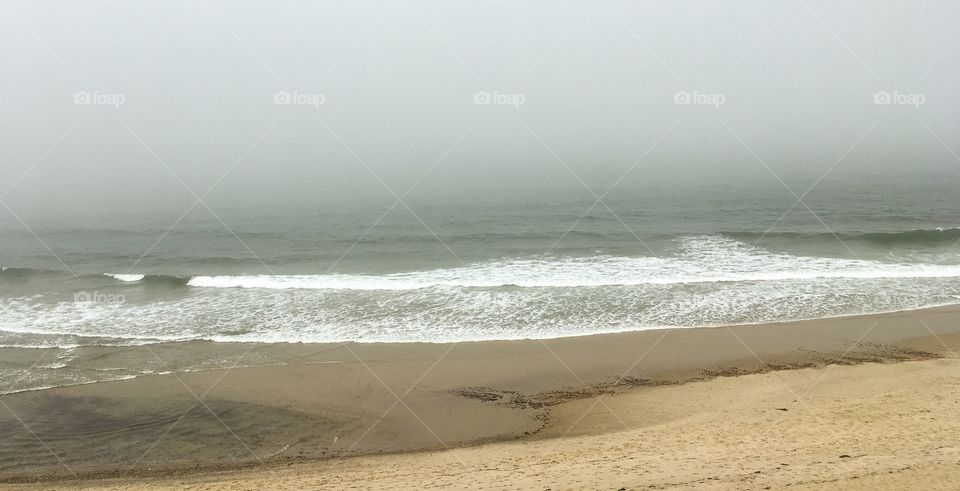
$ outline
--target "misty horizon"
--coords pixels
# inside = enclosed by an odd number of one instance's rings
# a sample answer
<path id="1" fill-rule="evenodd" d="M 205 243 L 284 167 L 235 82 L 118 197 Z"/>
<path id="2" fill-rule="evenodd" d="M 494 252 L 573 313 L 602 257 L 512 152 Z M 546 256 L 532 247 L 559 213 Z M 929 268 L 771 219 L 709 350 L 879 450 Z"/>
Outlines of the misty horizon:
<path id="1" fill-rule="evenodd" d="M 214 213 L 262 209 L 310 212 L 344 206 L 389 206 L 397 195 L 420 207 L 466 200 L 496 201 L 499 189 L 505 197 L 523 193 L 591 198 L 608 190 L 641 194 L 652 188 L 694 189 L 715 184 L 762 188 L 799 195 L 821 179 L 858 180 L 895 175 L 907 183 L 934 183 L 960 174 L 956 151 L 959 99 L 952 83 L 959 75 L 951 21 L 960 7 L 948 2 L 914 5 L 891 2 L 833 5 L 828 3 L 783 1 L 717 5 L 705 2 L 646 4 L 624 2 L 525 4 L 502 10 L 475 3 L 374 2 L 333 6 L 202 3 L 80 5 L 9 2 L 0 18 L 0 30 L 10 41 L 0 57 L 9 69 L 0 78 L 0 174 L 4 228 L 60 226 L 66 221 L 92 222 L 101 217 L 174 221 L 198 196 Z M 890 95 L 888 105 L 874 99 Z"/>

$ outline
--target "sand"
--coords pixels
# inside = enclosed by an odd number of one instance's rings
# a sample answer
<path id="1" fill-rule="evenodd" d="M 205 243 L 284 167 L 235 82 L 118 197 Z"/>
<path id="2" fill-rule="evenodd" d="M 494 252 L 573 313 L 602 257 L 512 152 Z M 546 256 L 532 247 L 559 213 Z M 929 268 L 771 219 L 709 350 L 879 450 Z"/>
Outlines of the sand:
<path id="1" fill-rule="evenodd" d="M 203 371 L 8 395 L 1 399 L 46 443 L 47 449 L 11 423 L 0 428 L 8 436 L 0 446 L 5 482 L 53 480 L 14 487 L 208 487 L 224 489 L 328 487 L 333 488 L 588 488 L 617 489 L 687 487 L 724 488 L 843 487 L 948 488 L 960 479 L 960 361 L 960 310 L 951 307 L 915 312 L 718 329 L 679 329 L 537 341 L 407 345 L 263 345 L 259 349 L 281 351 L 301 361 L 277 366 Z M 203 350 L 200 344 L 177 348 Z"/>

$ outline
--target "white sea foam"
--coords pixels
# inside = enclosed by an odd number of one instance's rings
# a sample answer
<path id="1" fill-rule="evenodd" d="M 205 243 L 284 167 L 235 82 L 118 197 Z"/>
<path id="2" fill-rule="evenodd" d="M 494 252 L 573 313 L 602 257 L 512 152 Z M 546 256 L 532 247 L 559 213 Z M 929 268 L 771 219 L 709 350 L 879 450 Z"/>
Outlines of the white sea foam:
<path id="1" fill-rule="evenodd" d="M 802 270 L 771 269 L 767 271 L 715 273 L 711 271 L 695 272 L 670 271 L 665 268 L 658 271 L 637 262 L 612 259 L 605 262 L 595 260 L 588 263 L 522 263 L 518 261 L 501 265 L 502 272 L 490 267 L 489 275 L 478 274 L 483 268 L 417 273 L 387 276 L 341 275 L 267 275 L 245 276 L 200 276 L 192 278 L 188 284 L 195 287 L 228 288 L 353 290 L 410 290 L 433 287 L 491 287 L 512 286 L 532 288 L 537 287 L 580 287 L 623 286 L 755 281 L 775 281 L 821 279 L 945 278 L 960 277 L 960 266 L 950 266 L 865 263 L 861 265 L 841 265 L 836 269 L 830 269 L 828 263 L 823 270 Z"/>
<path id="2" fill-rule="evenodd" d="M 196 276 L 187 283 L 192 287 L 227 288 L 357 290 L 410 290 L 433 287 L 494 287 L 507 286 L 530 287 L 570 287 L 664 285 L 694 283 L 830 279 L 941 278 L 960 277 L 960 265 L 947 266 L 932 264 L 891 263 L 851 259 L 806 257 L 772 253 L 729 239 L 711 236 L 687 240 L 682 255 L 674 257 L 632 257 L 598 256 L 583 258 L 535 258 L 500 260 L 454 268 L 382 275 L 347 275 L 343 274 L 305 275 Z"/>
<path id="3" fill-rule="evenodd" d="M 184 289 L 149 300 L 114 304 L 47 300 L 25 297 L 0 299 L 0 343 L 10 345 L 42 345 L 135 344 L 203 339 L 221 342 L 433 342 L 554 337 L 666 327 L 750 323 L 901 310 L 958 302 L 960 266 L 913 262 L 887 262 L 777 254 L 723 237 L 690 237 L 663 257 L 528 257 L 486 262 L 448 269 L 378 275 L 345 275 L 197 276 Z M 278 289 L 298 289 L 278 296 Z"/>
<path id="4" fill-rule="evenodd" d="M 0 390 L 0 395 L 8 395 L 27 392 L 32 392 L 64 387 L 87 385 L 99 382 L 128 380 L 131 379 L 136 378 L 136 375 L 123 375 L 118 377 L 99 379 L 93 379 L 69 382 L 60 384 L 46 385 L 29 385 L 25 388 L 21 388 L 10 390 Z"/>
<path id="5" fill-rule="evenodd" d="M 113 273 L 105 273 L 105 276 L 111 277 L 120 281 L 125 282 L 135 282 L 143 280 L 145 276 L 144 274 Z"/>

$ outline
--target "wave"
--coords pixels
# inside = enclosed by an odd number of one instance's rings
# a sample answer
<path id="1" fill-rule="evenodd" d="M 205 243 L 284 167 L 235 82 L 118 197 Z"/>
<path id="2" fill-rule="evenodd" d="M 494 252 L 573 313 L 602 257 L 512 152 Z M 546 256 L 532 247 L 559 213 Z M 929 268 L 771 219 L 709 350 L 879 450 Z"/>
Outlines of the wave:
<path id="1" fill-rule="evenodd" d="M 187 285 L 192 276 L 186 276 L 159 274 L 124 273 L 79 274 L 75 275 L 69 272 L 49 269 L 3 267 L 0 271 L 0 280 L 6 280 L 17 283 L 35 280 L 54 281 L 60 283 L 66 280 L 81 280 L 94 283 L 102 283 L 106 277 L 121 284 L 133 286 L 137 285 L 150 286 L 183 287 Z"/>
<path id="2" fill-rule="evenodd" d="M 140 279 L 96 275 L 97 281 L 109 285 L 82 289 L 137 292 L 121 302 L 78 302 L 70 295 L 0 297 L 0 344 L 47 346 L 95 344 L 134 344 L 167 341 L 209 340 L 216 342 L 428 342 L 553 337 L 677 326 L 700 326 L 792 320 L 902 310 L 957 302 L 960 292 L 960 265 L 888 262 L 825 257 L 810 257 L 776 253 L 717 235 L 678 238 L 669 254 L 658 257 L 592 256 L 587 257 L 541 256 L 493 260 L 450 268 L 387 274 L 206 275 L 192 277 L 146 274 Z M 151 284 L 172 285 L 184 289 L 172 295 L 160 287 L 154 296 L 147 290 Z"/>
<path id="3" fill-rule="evenodd" d="M 754 243 L 762 239 L 777 239 L 819 241 L 817 240 L 834 241 L 839 237 L 842 241 L 861 241 L 883 246 L 912 245 L 919 246 L 936 246 L 941 245 L 950 246 L 960 241 L 960 227 L 939 227 L 931 229 L 918 229 L 899 231 L 877 232 L 840 232 L 836 234 L 828 232 L 811 233 L 795 232 L 772 232 L 768 233 L 750 232 L 722 232 L 721 235 L 738 240 Z"/>
<path id="4" fill-rule="evenodd" d="M 70 277 L 69 273 L 61 271 L 42 269 L 11 267 L 3 267 L 0 271 L 0 279 L 9 280 L 28 280 L 36 278 L 48 278 L 62 276 Z"/>
<path id="5" fill-rule="evenodd" d="M 295 289 L 316 290 L 413 290 L 438 287 L 477 288 L 513 287 L 518 288 L 587 287 L 655 285 L 737 282 L 776 282 L 830 279 L 960 278 L 960 265 L 917 262 L 892 262 L 843 258 L 802 256 L 772 252 L 727 235 L 680 236 L 675 248 L 662 256 L 624 256 L 598 255 L 581 257 L 548 255 L 498 259 L 450 268 L 381 274 L 301 274 L 177 275 L 133 273 L 108 273 L 93 276 L 102 281 L 107 277 L 122 285 L 149 287 L 237 288 L 279 290 Z M 941 232 L 936 230 L 859 234 L 864 239 L 884 242 L 929 240 L 939 234 L 950 240 L 955 236 L 960 237 L 960 229 L 946 229 Z M 40 270 L 10 268 L 2 270 L 1 277 L 28 278 L 39 275 L 66 274 Z M 780 233 L 780 237 L 796 238 L 801 235 Z"/>
<path id="6" fill-rule="evenodd" d="M 114 275 L 110 274 L 109 276 L 113 277 L 122 282 L 127 283 L 132 282 L 142 284 L 146 286 L 171 287 L 175 288 L 187 286 L 192 276 L 165 275 L 163 274 L 144 274 Z M 125 276 L 122 278 L 117 276 Z"/>
<path id="7" fill-rule="evenodd" d="M 145 276 L 144 274 L 117 273 L 104 273 L 104 277 L 105 276 L 111 277 L 118 280 L 122 282 L 137 282 L 143 280 Z"/>
<path id="8" fill-rule="evenodd" d="M 435 287 L 462 287 L 473 288 L 518 287 L 525 288 L 663 285 L 700 283 L 787 281 L 795 280 L 840 279 L 951 278 L 960 277 L 960 266 L 940 267 L 911 267 L 905 265 L 897 268 L 836 271 L 769 271 L 765 272 L 692 275 L 632 277 L 615 272 L 605 275 L 601 272 L 578 271 L 579 275 L 566 275 L 537 277 L 533 274 L 528 275 L 521 273 L 516 277 L 507 279 L 484 278 L 476 276 L 457 278 L 450 274 L 410 274 L 379 276 L 341 275 L 263 275 L 241 276 L 197 276 L 188 281 L 188 286 L 212 288 L 309 289 L 332 290 L 412 290 Z M 583 266 L 591 268 L 597 267 L 596 263 Z"/>
<path id="9" fill-rule="evenodd" d="M 900 244 L 934 245 L 951 245 L 960 240 L 960 228 L 938 228 L 925 230 L 923 229 L 900 232 L 876 233 L 864 233 L 856 236 L 866 240 L 882 244 L 889 244 L 893 245 Z"/>
<path id="10" fill-rule="evenodd" d="M 381 275 L 357 275 L 335 274 L 313 275 L 249 275 L 197 276 L 190 279 L 187 284 L 194 287 L 215 288 L 357 290 L 411 290 L 434 287 L 465 287 L 472 288 L 509 287 L 588 287 L 685 284 L 691 283 L 754 282 L 842 279 L 947 278 L 960 277 L 960 265 L 896 263 L 852 259 L 809 257 L 774 253 L 733 240 L 716 236 L 685 238 L 679 255 L 668 257 L 643 257 L 597 256 L 577 258 L 565 257 L 545 257 L 499 260 L 453 268 Z"/>
<path id="11" fill-rule="evenodd" d="M 108 273 L 82 276 L 83 279 L 102 281 L 109 278 L 121 285 L 172 288 L 218 288 L 336 290 L 411 290 L 441 287 L 478 288 L 516 287 L 523 288 L 629 286 L 700 283 L 797 281 L 827 279 L 960 278 L 960 265 L 922 262 L 895 262 L 829 257 L 801 256 L 774 252 L 751 245 L 748 239 L 759 239 L 760 233 L 725 233 L 720 235 L 678 236 L 675 247 L 662 256 L 567 256 L 547 255 L 497 259 L 450 268 L 381 274 L 297 274 L 179 275 L 139 273 Z M 882 244 L 952 243 L 960 239 L 960 228 L 892 232 L 844 233 L 841 238 L 864 240 Z M 26 281 L 36 278 L 71 277 L 65 272 L 24 268 L 3 268 L 0 278 Z M 829 233 L 808 234 L 782 232 L 767 235 L 791 240 L 835 238 Z"/>

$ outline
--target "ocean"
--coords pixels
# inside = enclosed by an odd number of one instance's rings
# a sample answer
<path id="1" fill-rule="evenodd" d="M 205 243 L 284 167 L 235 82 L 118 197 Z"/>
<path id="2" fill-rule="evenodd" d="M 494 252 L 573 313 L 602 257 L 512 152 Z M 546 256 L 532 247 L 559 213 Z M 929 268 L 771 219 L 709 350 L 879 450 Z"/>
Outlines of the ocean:
<path id="1" fill-rule="evenodd" d="M 408 205 L 318 206 L 283 210 L 235 210 L 212 207 L 217 215 L 193 214 L 169 229 L 176 216 L 130 222 L 108 217 L 73 226 L 5 230 L 0 265 L 0 347 L 56 350 L 64 361 L 82 347 L 136 346 L 175 341 L 254 342 L 438 342 L 557 337 L 669 327 L 690 327 L 791 320 L 904 310 L 960 302 L 960 202 L 956 201 L 957 178 L 935 179 L 824 179 L 795 207 L 796 198 L 778 185 L 692 185 L 682 189 L 652 186 L 613 189 L 599 205 L 590 193 L 541 188 L 444 199 L 410 198 Z"/>

